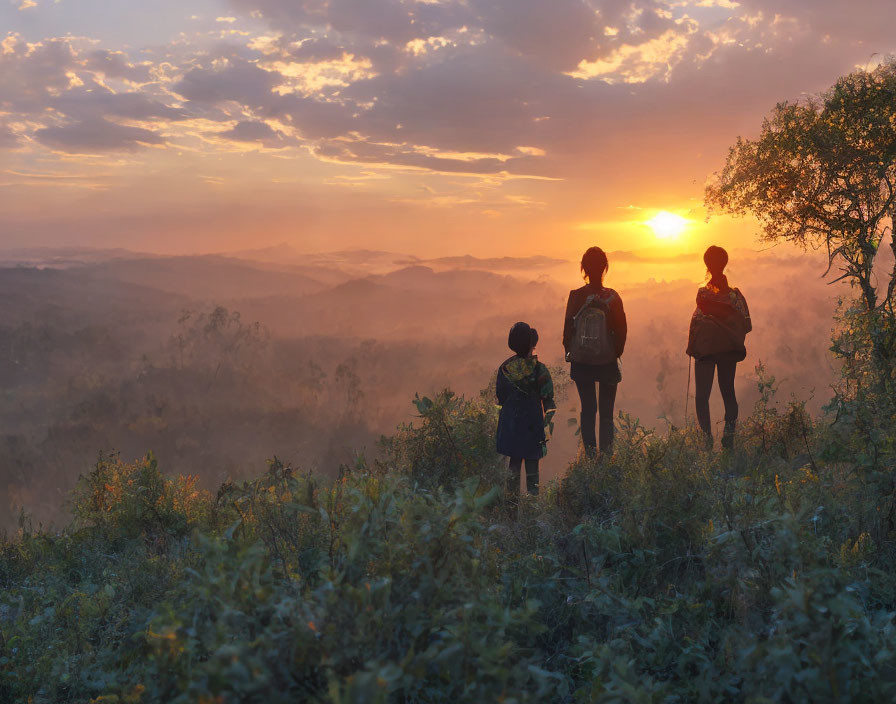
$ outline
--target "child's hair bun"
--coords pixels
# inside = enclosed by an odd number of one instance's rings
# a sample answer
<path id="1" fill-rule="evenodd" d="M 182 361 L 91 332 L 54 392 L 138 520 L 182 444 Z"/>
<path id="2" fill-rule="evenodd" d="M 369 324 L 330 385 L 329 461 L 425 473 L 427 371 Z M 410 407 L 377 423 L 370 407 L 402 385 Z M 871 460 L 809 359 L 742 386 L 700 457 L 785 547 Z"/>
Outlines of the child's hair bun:
<path id="1" fill-rule="evenodd" d="M 510 349 L 520 356 L 526 356 L 537 341 L 537 331 L 532 328 L 525 322 L 516 322 L 511 329 L 508 338 L 508 345 Z"/>

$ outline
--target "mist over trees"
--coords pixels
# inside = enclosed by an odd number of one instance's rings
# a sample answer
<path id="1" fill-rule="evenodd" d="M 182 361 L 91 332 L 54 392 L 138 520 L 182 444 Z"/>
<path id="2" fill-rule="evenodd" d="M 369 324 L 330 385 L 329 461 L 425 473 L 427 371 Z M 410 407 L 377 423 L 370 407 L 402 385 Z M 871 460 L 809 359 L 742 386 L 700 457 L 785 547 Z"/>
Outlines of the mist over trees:
<path id="1" fill-rule="evenodd" d="M 527 320 L 540 329 L 539 356 L 560 373 L 562 316 L 566 290 L 578 284 L 577 266 L 567 262 L 570 279 L 562 279 L 553 260 L 553 278 L 542 278 L 531 260 L 450 260 L 423 264 L 405 256 L 363 252 L 324 254 L 298 265 L 222 257 L 153 257 L 95 252 L 44 252 L 24 265 L 0 270 L 0 291 L 11 304 L 0 310 L 0 421 L 0 481 L 4 526 L 13 527 L 22 508 L 44 523 L 63 516 L 67 492 L 101 452 L 117 451 L 130 460 L 151 448 L 168 473 L 198 475 L 201 486 L 256 475 L 270 455 L 331 476 L 358 453 L 377 457 L 379 437 L 415 416 L 411 398 L 448 387 L 470 398 L 488 384 L 507 353 L 506 332 L 516 320 Z M 746 408 L 758 398 L 752 366 L 761 358 L 777 378 L 783 395 L 815 396 L 809 406 L 817 411 L 834 376 L 819 329 L 827 329 L 832 301 L 809 261 L 783 257 L 761 259 L 743 252 L 732 261 L 732 279 L 749 292 L 758 326 L 738 388 Z M 616 285 L 624 294 L 631 325 L 618 407 L 654 428 L 683 423 L 687 388 L 686 323 L 693 304 L 694 283 L 685 280 Z M 578 415 L 574 400 L 561 395 L 558 428 L 543 467 L 546 479 L 562 475 L 579 439 L 565 421 Z M 766 287 L 769 278 L 802 295 L 787 297 L 786 317 L 800 319 L 800 326 L 782 319 L 780 297 Z M 703 273 L 695 255 L 695 279 Z"/>

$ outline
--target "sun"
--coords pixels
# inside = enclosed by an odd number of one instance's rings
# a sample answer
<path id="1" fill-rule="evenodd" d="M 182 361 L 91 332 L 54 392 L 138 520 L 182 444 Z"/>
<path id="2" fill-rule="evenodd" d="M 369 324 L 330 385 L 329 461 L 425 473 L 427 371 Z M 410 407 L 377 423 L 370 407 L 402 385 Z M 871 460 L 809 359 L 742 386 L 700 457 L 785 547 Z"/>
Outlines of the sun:
<path id="1" fill-rule="evenodd" d="M 666 211 L 659 211 L 654 217 L 644 223 L 652 229 L 656 237 L 660 239 L 674 239 L 681 235 L 689 224 L 689 220 L 677 214 Z"/>

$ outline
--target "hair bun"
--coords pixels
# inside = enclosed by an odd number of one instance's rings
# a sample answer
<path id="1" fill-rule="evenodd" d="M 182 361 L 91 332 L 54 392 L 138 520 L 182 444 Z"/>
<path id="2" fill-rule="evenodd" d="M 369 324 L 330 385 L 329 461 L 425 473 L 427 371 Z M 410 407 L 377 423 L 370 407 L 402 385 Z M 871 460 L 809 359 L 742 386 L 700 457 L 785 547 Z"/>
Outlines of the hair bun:
<path id="1" fill-rule="evenodd" d="M 537 340 L 537 332 L 525 322 L 516 322 L 511 329 L 508 338 L 508 345 L 510 349 L 520 356 L 527 356 L 529 352 Z"/>

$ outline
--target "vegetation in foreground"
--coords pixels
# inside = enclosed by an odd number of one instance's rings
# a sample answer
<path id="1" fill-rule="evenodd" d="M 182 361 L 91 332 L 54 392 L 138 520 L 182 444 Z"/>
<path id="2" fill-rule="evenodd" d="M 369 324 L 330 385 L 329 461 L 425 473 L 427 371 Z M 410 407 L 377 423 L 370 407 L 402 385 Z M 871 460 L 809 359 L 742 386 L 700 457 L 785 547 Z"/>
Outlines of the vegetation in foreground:
<path id="1" fill-rule="evenodd" d="M 222 485 L 215 495 L 197 489 L 189 477 L 165 478 L 151 456 L 132 464 L 107 456 L 80 483 L 73 499 L 74 523 L 58 534 L 24 527 L 0 546 L 0 700 L 43 702 L 451 702 L 858 701 L 891 700 L 896 693 L 893 470 L 883 462 L 893 437 L 857 454 L 844 431 L 811 420 L 800 405 L 775 406 L 770 379 L 734 453 L 708 453 L 686 429 L 659 436 L 621 415 L 615 456 L 607 462 L 578 459 L 561 482 L 515 505 L 504 501 L 502 464 L 491 448 L 496 412 L 488 394 L 470 401 L 446 393 L 416 402 L 422 418 L 385 441 L 387 462 L 344 468 L 338 481 L 326 485 L 275 460 L 258 481 Z"/>

